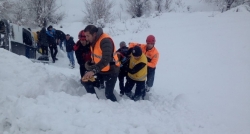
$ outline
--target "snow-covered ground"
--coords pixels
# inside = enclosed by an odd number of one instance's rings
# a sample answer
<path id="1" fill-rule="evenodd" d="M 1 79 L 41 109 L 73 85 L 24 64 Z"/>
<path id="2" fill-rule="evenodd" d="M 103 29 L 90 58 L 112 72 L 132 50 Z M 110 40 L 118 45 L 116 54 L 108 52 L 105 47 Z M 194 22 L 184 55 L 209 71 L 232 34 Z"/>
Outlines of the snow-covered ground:
<path id="1" fill-rule="evenodd" d="M 250 134 L 250 40 L 249 36 L 250 28 L 250 13 L 242 11 L 243 12 L 227 12 L 222 14 L 215 12 L 171 13 L 146 18 L 118 21 L 109 25 L 103 30 L 112 35 L 117 47 L 120 41 L 145 43 L 146 36 L 150 34 L 156 35 L 156 46 L 160 53 L 160 59 L 157 66 L 155 82 L 150 100 L 136 102 L 125 99 L 115 103 L 108 100 L 98 100 L 94 95 L 88 94 L 79 82 L 80 76 L 78 66 L 72 70 L 68 66 L 68 60 L 64 52 L 59 52 L 59 60 L 54 64 L 48 64 L 34 63 L 22 56 L 18 56 L 0 48 L 0 134 L 80 134 L 84 133 L 89 134 L 183 134 Z M 73 21 L 65 20 L 62 24 L 64 33 L 70 33 L 76 41 L 78 32 L 86 26 L 71 17 Z M 117 83 L 116 90 L 120 91 Z"/>

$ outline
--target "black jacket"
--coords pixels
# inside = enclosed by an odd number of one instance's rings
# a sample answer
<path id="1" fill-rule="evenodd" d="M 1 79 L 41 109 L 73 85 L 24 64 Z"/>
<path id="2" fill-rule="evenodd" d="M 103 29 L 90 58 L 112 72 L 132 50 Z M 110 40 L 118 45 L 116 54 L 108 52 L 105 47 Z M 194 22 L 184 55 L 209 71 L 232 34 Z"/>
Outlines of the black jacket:
<path id="1" fill-rule="evenodd" d="M 39 45 L 43 46 L 48 47 L 49 43 L 48 45 L 48 37 L 46 33 L 46 29 L 45 28 L 41 28 L 43 29 L 39 32 L 38 39 L 38 41 Z"/>
<path id="2" fill-rule="evenodd" d="M 75 44 L 75 43 L 72 37 L 70 37 L 68 41 L 67 38 L 65 42 L 66 46 L 66 52 L 70 52 L 74 50 L 73 47 Z"/>
<path id="3" fill-rule="evenodd" d="M 90 46 L 89 42 L 88 44 L 85 45 L 87 46 L 83 46 L 79 40 L 78 40 L 74 47 L 74 49 L 76 57 L 77 60 L 79 65 L 82 66 L 84 66 L 86 62 L 91 60 L 91 53 Z"/>
<path id="4" fill-rule="evenodd" d="M 56 39 L 60 39 L 62 41 L 66 39 L 66 36 L 64 32 L 60 30 L 56 30 Z"/>

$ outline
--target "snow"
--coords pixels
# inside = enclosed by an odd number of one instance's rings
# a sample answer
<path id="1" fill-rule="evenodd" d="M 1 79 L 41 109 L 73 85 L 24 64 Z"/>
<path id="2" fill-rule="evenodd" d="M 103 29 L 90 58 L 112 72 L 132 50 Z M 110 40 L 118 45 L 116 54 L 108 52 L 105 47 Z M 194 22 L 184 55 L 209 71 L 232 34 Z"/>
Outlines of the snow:
<path id="1" fill-rule="evenodd" d="M 164 13 L 160 16 L 152 16 L 148 18 L 118 20 L 103 30 L 112 36 L 117 47 L 120 41 L 145 43 L 146 35 L 153 34 L 156 38 L 156 46 L 160 53 L 160 59 L 157 66 L 154 86 L 149 100 L 135 102 L 127 99 L 122 99 L 118 103 L 96 98 L 95 95 L 87 94 L 79 81 L 80 77 L 78 64 L 73 70 L 69 68 L 66 53 L 59 51 L 58 61 L 54 64 L 33 63 L 23 56 L 19 56 L 0 48 L 0 92 L 0 134 L 35 134 L 80 134 L 84 133 L 103 134 L 184 134 L 250 134 L 250 127 L 250 62 L 250 42 L 249 38 L 250 26 L 250 12 L 239 12 L 229 11 L 224 13 L 214 12 L 170 13 Z M 72 35 L 76 42 L 78 32 L 86 26 L 78 21 L 81 17 L 76 13 L 77 18 L 72 16 L 57 26 L 64 25 L 62 30 Z M 81 9 L 77 8 L 68 11 L 72 13 Z M 118 81 L 115 89 L 119 92 Z"/>

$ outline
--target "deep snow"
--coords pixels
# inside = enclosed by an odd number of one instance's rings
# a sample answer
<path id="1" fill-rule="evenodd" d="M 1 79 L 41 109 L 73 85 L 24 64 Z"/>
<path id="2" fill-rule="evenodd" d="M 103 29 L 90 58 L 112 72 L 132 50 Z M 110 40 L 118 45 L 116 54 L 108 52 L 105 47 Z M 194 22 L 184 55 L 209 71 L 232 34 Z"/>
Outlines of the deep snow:
<path id="1" fill-rule="evenodd" d="M 118 103 L 114 103 L 108 100 L 98 100 L 94 95 L 86 94 L 86 92 L 79 82 L 80 77 L 77 65 L 75 69 L 68 69 L 68 60 L 65 53 L 60 51 L 59 56 L 59 61 L 54 64 L 45 65 L 40 63 L 34 63 L 22 56 L 18 56 L 0 48 L 0 92 L 0 133 L 7 134 L 32 134 L 36 133 L 41 134 L 67 134 L 71 133 L 78 134 L 86 133 L 99 134 L 105 133 L 110 134 L 190 134 L 249 134 L 250 132 L 250 57 L 250 42 L 249 38 L 250 26 L 250 16 L 249 12 L 230 12 L 222 13 L 214 12 L 176 13 L 167 13 L 160 16 L 154 16 L 146 18 L 118 21 L 103 30 L 112 35 L 117 47 L 120 41 L 124 41 L 128 42 L 133 41 L 144 43 L 147 35 L 152 34 L 156 37 L 156 46 L 160 53 L 160 59 L 156 71 L 156 77 L 150 101 L 142 101 L 134 102 L 130 100 L 122 100 Z M 78 32 L 85 27 L 82 23 L 68 20 L 61 23 L 65 26 L 62 30 L 73 35 L 76 42 Z M 118 83 L 115 88 L 118 92 Z"/>

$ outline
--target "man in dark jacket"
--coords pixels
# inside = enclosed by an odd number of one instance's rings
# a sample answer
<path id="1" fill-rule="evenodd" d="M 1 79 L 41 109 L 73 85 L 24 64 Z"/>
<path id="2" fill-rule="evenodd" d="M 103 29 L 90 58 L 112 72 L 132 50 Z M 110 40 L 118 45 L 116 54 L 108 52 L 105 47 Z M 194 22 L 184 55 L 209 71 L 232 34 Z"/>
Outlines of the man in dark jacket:
<path id="1" fill-rule="evenodd" d="M 86 69 L 89 70 L 83 77 L 84 78 L 89 79 L 95 75 L 96 74 L 100 74 L 103 78 L 105 82 L 105 94 L 106 98 L 111 100 L 112 101 L 117 101 L 117 100 L 113 92 L 119 71 L 119 67 L 120 65 L 118 57 L 115 53 L 116 52 L 114 43 L 110 36 L 108 34 L 104 33 L 103 32 L 102 28 L 98 28 L 93 25 L 88 25 L 84 30 L 86 38 L 86 40 L 90 42 L 91 44 L 92 57 L 92 61 L 90 62 L 86 62 Z"/>
<path id="2" fill-rule="evenodd" d="M 74 51 L 73 47 L 75 44 L 75 43 L 72 37 L 68 34 L 66 36 L 66 42 L 65 40 L 66 48 L 67 55 L 68 57 L 70 62 L 69 67 L 70 65 L 73 69 L 75 67 L 74 56 Z"/>
<path id="3" fill-rule="evenodd" d="M 48 46 L 49 46 L 47 37 L 46 30 L 45 28 L 41 28 L 43 29 L 39 32 L 38 37 L 38 43 L 41 47 L 42 49 L 42 55 L 44 55 L 48 56 Z"/>
<path id="4" fill-rule="evenodd" d="M 86 71 L 87 71 L 85 67 L 85 63 L 90 60 L 91 60 L 91 55 L 90 44 L 86 41 L 86 37 L 83 30 L 81 30 L 78 35 L 78 39 L 79 39 L 75 45 L 74 44 L 74 49 L 76 56 L 77 61 L 80 67 L 80 71 L 81 79 L 84 75 Z M 94 82 L 90 81 L 85 81 L 85 82 L 81 80 L 82 85 L 86 88 L 87 93 L 96 94 L 94 87 Z"/>
<path id="5" fill-rule="evenodd" d="M 46 31 L 47 34 L 49 46 L 51 54 L 51 55 L 53 62 L 54 64 L 56 59 L 57 61 L 58 59 L 56 57 L 58 50 L 57 49 L 56 40 L 56 36 L 55 31 L 51 25 L 47 28 L 47 33 Z"/>
<path id="6" fill-rule="evenodd" d="M 55 30 L 56 36 L 56 41 L 62 51 L 63 49 L 63 48 L 62 44 L 65 43 L 66 37 L 65 33 L 63 31 L 59 30 Z"/>
<path id="7" fill-rule="evenodd" d="M 119 81 L 120 93 L 121 96 L 124 95 L 125 90 L 124 87 L 125 89 L 124 82 L 124 78 L 127 76 L 128 72 L 126 67 L 128 63 L 127 60 L 128 62 L 128 54 L 127 56 L 128 51 L 128 47 L 127 47 L 125 42 L 123 41 L 121 42 L 120 43 L 120 47 L 117 51 L 116 53 L 117 53 L 119 57 L 119 61 L 121 62 L 120 71 L 118 77 Z"/>

